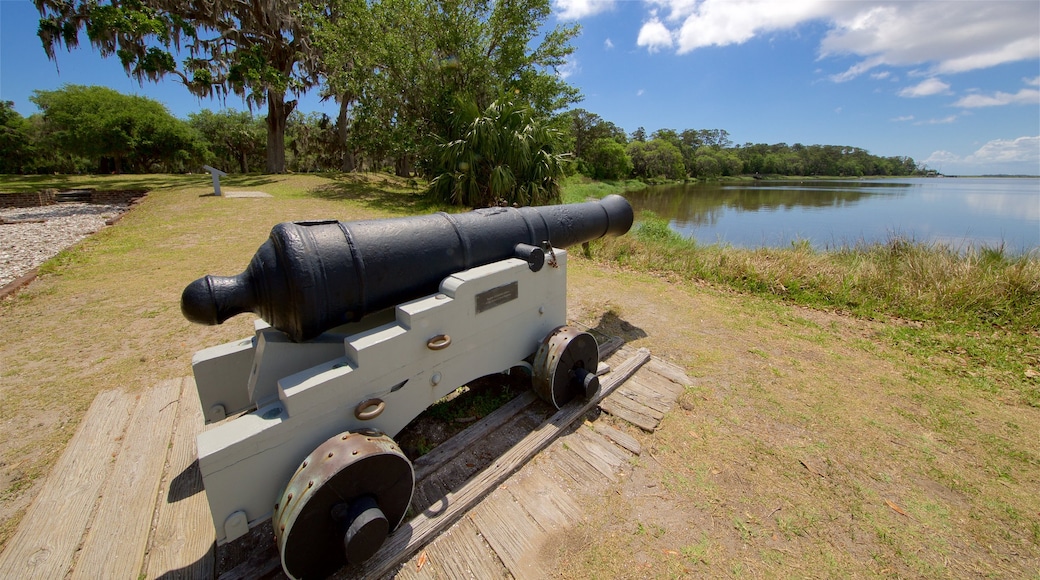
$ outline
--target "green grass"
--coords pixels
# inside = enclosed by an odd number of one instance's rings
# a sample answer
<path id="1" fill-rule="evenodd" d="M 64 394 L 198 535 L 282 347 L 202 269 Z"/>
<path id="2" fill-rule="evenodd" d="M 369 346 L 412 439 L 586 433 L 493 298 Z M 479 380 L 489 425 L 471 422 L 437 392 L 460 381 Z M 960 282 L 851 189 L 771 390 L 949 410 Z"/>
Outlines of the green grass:
<path id="1" fill-rule="evenodd" d="M 641 216 L 633 236 L 600 241 L 598 250 L 603 259 L 643 271 L 663 272 L 688 280 L 697 279 L 726 285 L 738 290 L 775 297 L 801 305 L 846 311 L 864 317 L 897 317 L 912 321 L 951 321 L 1016 329 L 1040 328 L 1040 255 L 1030 254 L 1012 257 L 999 248 L 980 248 L 961 253 L 947 246 L 912 243 L 900 238 L 832 251 L 814 251 L 808 244 L 796 243 L 789 248 L 744 249 L 718 245 L 701 245 L 681 238 L 667 227 L 667 222 L 648 212 Z"/>
<path id="2" fill-rule="evenodd" d="M 607 181 L 595 181 L 581 175 L 576 175 L 564 179 L 562 186 L 562 197 L 563 203 L 576 203 L 583 202 L 591 198 L 599 199 L 611 194 L 622 194 L 626 191 L 639 190 L 648 186 L 644 183 L 637 180 Z"/>

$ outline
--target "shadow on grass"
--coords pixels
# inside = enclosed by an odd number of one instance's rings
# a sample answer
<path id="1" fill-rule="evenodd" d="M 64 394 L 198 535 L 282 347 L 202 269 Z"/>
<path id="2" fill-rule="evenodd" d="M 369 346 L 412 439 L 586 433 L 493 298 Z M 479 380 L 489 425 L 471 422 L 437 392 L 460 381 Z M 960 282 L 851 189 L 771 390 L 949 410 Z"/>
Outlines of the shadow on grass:
<path id="1" fill-rule="evenodd" d="M 231 175 L 221 178 L 222 187 L 259 187 L 277 182 L 276 176 L 268 174 L 240 174 L 236 175 Z M 206 180 L 211 183 L 211 176 L 205 175 Z"/>
<path id="2" fill-rule="evenodd" d="M 424 193 L 422 186 L 414 179 L 399 178 L 384 174 L 374 173 L 353 173 L 327 176 L 331 183 L 309 190 L 309 194 L 320 199 L 350 201 L 357 203 L 370 209 L 394 213 L 417 214 L 450 209 L 429 199 Z"/>
<path id="3" fill-rule="evenodd" d="M 642 329 L 617 316 L 618 315 L 611 310 L 604 312 L 596 326 L 588 331 L 600 340 L 600 337 L 619 337 L 628 343 L 638 339 L 648 337 L 647 333 Z"/>

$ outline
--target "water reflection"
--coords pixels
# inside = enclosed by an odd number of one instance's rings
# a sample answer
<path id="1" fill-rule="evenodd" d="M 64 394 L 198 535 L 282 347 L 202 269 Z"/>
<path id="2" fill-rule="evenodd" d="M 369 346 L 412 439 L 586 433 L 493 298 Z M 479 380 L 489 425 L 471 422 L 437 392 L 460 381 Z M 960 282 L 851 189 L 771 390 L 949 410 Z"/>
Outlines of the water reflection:
<path id="1" fill-rule="evenodd" d="M 771 212 L 799 208 L 806 209 L 845 208 L 853 206 L 868 197 L 880 195 L 901 195 L 900 191 L 915 186 L 909 183 L 868 185 L 855 182 L 848 183 L 818 182 L 793 183 L 785 182 L 768 182 L 745 185 L 698 184 L 682 184 L 655 186 L 628 195 L 637 210 L 649 210 L 662 217 L 668 218 L 681 227 L 693 225 L 713 225 L 729 209 L 744 212 Z"/>
<path id="2" fill-rule="evenodd" d="M 702 243 L 722 243 L 746 247 L 785 245 L 796 240 L 807 240 L 820 249 L 863 242 L 883 241 L 896 235 L 924 242 L 956 242 L 962 248 L 973 244 L 1004 245 L 1017 252 L 1040 247 L 1040 179 L 896 179 L 874 180 L 727 183 L 656 186 L 627 194 L 637 211 L 649 210 L 669 220 L 673 229 Z"/>

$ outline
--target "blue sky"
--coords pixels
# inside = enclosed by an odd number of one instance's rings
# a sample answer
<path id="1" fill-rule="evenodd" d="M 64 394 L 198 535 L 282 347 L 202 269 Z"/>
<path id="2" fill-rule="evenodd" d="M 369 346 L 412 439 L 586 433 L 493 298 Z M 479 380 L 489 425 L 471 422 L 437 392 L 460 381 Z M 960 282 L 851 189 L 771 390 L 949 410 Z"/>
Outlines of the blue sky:
<path id="1" fill-rule="evenodd" d="M 578 105 L 627 130 L 725 128 L 734 142 L 855 145 L 881 156 L 907 155 L 947 174 L 1017 173 L 1040 174 L 1040 2 L 1034 0 L 956 1 L 679 0 L 555 0 L 551 23 L 578 22 L 583 27 L 572 60 L 559 72 L 585 95 Z M 181 119 L 199 109 L 246 108 L 236 96 L 225 101 L 199 101 L 173 80 L 141 86 L 127 77 L 115 59 L 103 59 L 85 43 L 71 52 L 58 51 L 57 62 L 48 61 L 35 33 L 38 14 L 30 0 L 0 0 L 0 99 L 14 101 L 16 110 L 26 116 L 37 111 L 28 100 L 34 90 L 54 90 L 65 84 L 97 84 L 159 100 Z M 300 111 L 335 111 L 312 94 L 301 98 Z"/>

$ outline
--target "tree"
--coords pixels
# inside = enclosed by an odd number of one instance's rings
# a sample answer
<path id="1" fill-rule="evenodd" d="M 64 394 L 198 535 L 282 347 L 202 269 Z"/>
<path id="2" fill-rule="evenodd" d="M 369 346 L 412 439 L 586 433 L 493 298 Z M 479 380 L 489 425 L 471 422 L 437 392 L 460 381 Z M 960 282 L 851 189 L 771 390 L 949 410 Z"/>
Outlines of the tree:
<path id="1" fill-rule="evenodd" d="M 14 103 L 10 101 L 0 101 L 0 173 L 7 174 L 18 174 L 27 173 L 33 163 L 35 152 L 31 127 L 27 120 L 14 110 Z"/>
<path id="2" fill-rule="evenodd" d="M 550 0 L 508 0 L 504 1 L 466 0 L 439 2 L 428 0 L 333 0 L 323 7 L 315 40 L 323 55 L 329 72 L 324 93 L 341 99 L 341 121 L 350 125 L 341 131 L 353 141 L 348 149 L 360 148 L 376 159 L 393 157 L 398 174 L 408 173 L 413 166 L 427 175 L 434 164 L 437 142 L 451 136 L 455 121 L 451 114 L 458 101 L 471 102 L 481 111 L 498 99 L 525 103 L 537 116 L 545 116 L 577 100 L 579 94 L 555 72 L 573 51 L 570 41 L 577 33 L 577 26 L 542 29 L 551 12 Z"/>
<path id="3" fill-rule="evenodd" d="M 123 95 L 111 89 L 94 86 L 67 85 L 56 91 L 35 91 L 30 100 L 42 110 L 44 136 L 58 147 L 71 154 L 81 156 L 96 162 L 100 171 L 120 172 L 126 169 L 141 171 L 178 168 L 192 158 L 204 155 L 204 146 L 199 135 L 184 122 L 172 116 L 162 104 L 144 97 Z"/>
<path id="4" fill-rule="evenodd" d="M 116 54 L 128 74 L 140 82 L 157 81 L 169 74 L 177 77 L 191 93 L 201 97 L 239 95 L 251 106 L 267 106 L 267 172 L 279 173 L 285 170 L 284 132 L 287 120 L 296 103 L 285 95 L 304 91 L 318 82 L 319 63 L 310 41 L 312 23 L 302 17 L 298 2 L 286 0 L 47 0 L 33 0 L 41 15 L 38 33 L 49 58 L 54 59 L 56 48 L 63 46 L 72 49 L 79 45 L 79 32 L 85 29 L 89 42 L 106 57 Z M 179 64 L 174 57 L 183 48 L 189 55 Z"/>
<path id="5" fill-rule="evenodd" d="M 559 179 L 563 177 L 564 156 L 556 151 L 561 134 L 533 116 L 531 110 L 505 101 L 495 101 L 482 113 L 473 102 L 460 102 L 451 111 L 454 120 L 453 133 L 458 137 L 440 142 L 435 167 L 436 175 L 431 182 L 429 190 L 436 199 L 452 204 L 481 207 L 501 204 L 540 205 L 559 201 L 560 191 Z"/>
<path id="6" fill-rule="evenodd" d="M 633 167 L 633 173 L 637 176 L 652 179 L 656 178 L 681 179 L 685 176 L 685 168 L 680 151 L 672 144 L 662 139 L 654 139 L 648 142 L 634 140 L 628 144 L 626 151 L 632 159 Z"/>
<path id="7" fill-rule="evenodd" d="M 586 153 L 586 159 L 592 171 L 591 178 L 600 179 L 614 180 L 625 178 L 632 174 L 633 168 L 633 163 L 622 144 L 611 138 L 598 138 L 590 144 Z"/>
<path id="8" fill-rule="evenodd" d="M 218 113 L 205 109 L 199 112 L 189 114 L 188 123 L 203 135 L 210 145 L 210 150 L 213 156 L 209 163 L 230 172 L 234 166 L 243 174 L 251 170 L 259 171 L 264 165 L 265 127 L 263 121 L 258 120 L 249 112 L 226 109 Z"/>
<path id="9" fill-rule="evenodd" d="M 341 143 L 333 122 L 327 115 L 319 113 L 302 114 L 297 111 L 290 117 L 287 129 L 287 149 L 290 154 L 287 161 L 291 170 L 295 172 L 311 172 L 331 170 L 339 167 L 341 160 Z"/>

